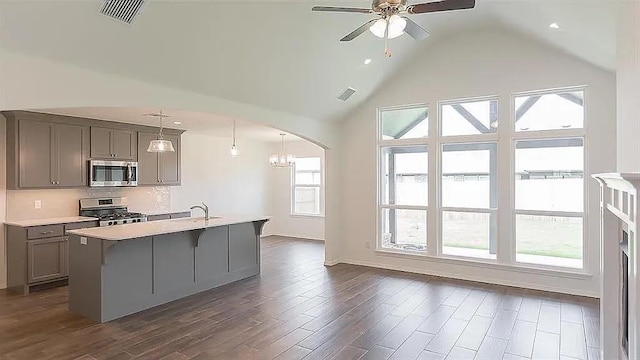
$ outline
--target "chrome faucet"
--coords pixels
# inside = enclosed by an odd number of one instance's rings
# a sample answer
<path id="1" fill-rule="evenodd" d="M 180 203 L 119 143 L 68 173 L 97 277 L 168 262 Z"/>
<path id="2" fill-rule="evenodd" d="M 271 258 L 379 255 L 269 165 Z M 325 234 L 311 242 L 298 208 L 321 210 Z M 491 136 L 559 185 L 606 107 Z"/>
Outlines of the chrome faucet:
<path id="1" fill-rule="evenodd" d="M 206 205 L 203 201 L 202 206 L 199 205 L 193 206 L 189 209 L 192 210 L 197 208 L 202 210 L 205 214 L 205 220 L 208 220 L 209 218 L 209 209 L 207 205 Z"/>

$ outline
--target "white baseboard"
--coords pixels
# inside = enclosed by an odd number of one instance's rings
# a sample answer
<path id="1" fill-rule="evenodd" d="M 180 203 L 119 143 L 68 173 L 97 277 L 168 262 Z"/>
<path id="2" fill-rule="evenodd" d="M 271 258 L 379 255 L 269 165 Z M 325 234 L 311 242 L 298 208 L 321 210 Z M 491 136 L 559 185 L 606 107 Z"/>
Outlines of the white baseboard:
<path id="1" fill-rule="evenodd" d="M 338 260 L 332 260 L 330 261 L 325 261 L 324 264 L 326 266 L 333 266 L 338 264 L 342 262 Z"/>
<path id="2" fill-rule="evenodd" d="M 471 281 L 490 284 L 494 284 L 520 288 L 524 288 L 536 290 L 573 295 L 595 298 L 599 298 L 600 294 L 596 292 L 582 291 L 573 289 L 561 288 L 539 284 L 524 284 L 521 282 L 495 278 L 489 278 L 457 273 L 435 271 L 426 269 L 421 269 L 402 266 L 394 266 L 363 261 L 349 260 L 343 260 L 341 261 L 332 261 L 330 265 L 325 262 L 326 266 L 332 266 L 340 263 L 378 268 L 420 274 Z"/>
<path id="3" fill-rule="evenodd" d="M 7 285 L 6 283 L 0 283 L 0 289 L 6 289 Z"/>

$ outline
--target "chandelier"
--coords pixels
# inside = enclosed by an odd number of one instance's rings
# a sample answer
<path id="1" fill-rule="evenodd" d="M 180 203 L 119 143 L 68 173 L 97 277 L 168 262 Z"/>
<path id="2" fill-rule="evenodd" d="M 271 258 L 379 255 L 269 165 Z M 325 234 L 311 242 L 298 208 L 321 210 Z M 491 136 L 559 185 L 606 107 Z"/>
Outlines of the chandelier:
<path id="1" fill-rule="evenodd" d="M 294 165 L 295 161 L 294 156 L 290 154 L 286 154 L 285 149 L 285 138 L 286 134 L 281 133 L 281 149 L 280 153 L 272 154 L 269 158 L 269 162 L 271 166 L 278 167 L 290 167 Z"/>

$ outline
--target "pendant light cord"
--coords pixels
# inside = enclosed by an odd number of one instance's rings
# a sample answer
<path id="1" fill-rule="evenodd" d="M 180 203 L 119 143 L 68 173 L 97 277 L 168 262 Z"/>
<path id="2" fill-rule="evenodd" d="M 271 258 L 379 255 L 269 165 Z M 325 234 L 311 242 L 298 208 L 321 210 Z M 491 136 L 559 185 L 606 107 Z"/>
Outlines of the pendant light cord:
<path id="1" fill-rule="evenodd" d="M 233 129 L 232 133 L 233 137 L 233 142 L 232 146 L 235 147 L 236 145 L 236 121 L 234 118 L 233 123 Z"/>
<path id="2" fill-rule="evenodd" d="M 161 110 L 159 115 L 160 121 L 160 128 L 158 136 L 158 140 L 163 140 L 163 121 L 164 115 L 162 110 Z"/>

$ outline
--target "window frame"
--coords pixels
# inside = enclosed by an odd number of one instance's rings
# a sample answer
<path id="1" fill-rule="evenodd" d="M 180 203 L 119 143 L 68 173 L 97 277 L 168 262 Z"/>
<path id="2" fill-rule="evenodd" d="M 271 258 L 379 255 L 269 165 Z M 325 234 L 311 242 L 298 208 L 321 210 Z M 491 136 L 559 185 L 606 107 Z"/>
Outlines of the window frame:
<path id="1" fill-rule="evenodd" d="M 589 188 L 588 135 L 589 120 L 588 111 L 588 85 L 577 86 L 512 93 L 510 97 L 511 107 L 509 118 L 510 158 L 510 206 L 511 210 L 510 225 L 510 233 L 511 237 L 509 259 L 510 264 L 553 270 L 572 270 L 583 273 L 590 269 L 588 233 L 589 225 L 588 213 L 589 205 Z M 565 211 L 541 210 L 520 210 L 516 208 L 516 190 L 515 186 L 516 180 L 515 163 L 516 145 L 518 141 L 560 139 L 568 139 L 571 138 L 580 138 L 583 142 L 583 207 L 581 213 Z M 518 261 L 517 256 L 517 243 L 516 222 L 517 215 L 552 216 L 575 218 L 582 218 L 582 264 L 579 268 Z M 583 91 L 583 128 L 540 130 L 516 131 L 516 98 L 524 96 L 549 95 L 578 91 Z"/>
<path id="2" fill-rule="evenodd" d="M 437 233 L 437 256 L 444 258 L 449 258 L 494 263 L 498 262 L 499 251 L 500 233 L 499 224 L 497 229 L 496 240 L 497 248 L 495 257 L 479 257 L 450 254 L 444 254 L 443 226 L 444 212 L 481 213 L 496 217 L 496 222 L 499 223 L 499 199 L 495 208 L 447 207 L 443 206 L 442 192 L 443 186 L 443 169 L 442 169 L 444 149 L 444 145 L 473 144 L 494 143 L 496 147 L 497 161 L 499 161 L 501 149 L 500 139 L 501 123 L 501 103 L 499 95 L 486 95 L 484 96 L 459 98 L 439 101 L 437 103 L 437 137 L 438 151 L 436 155 L 438 163 L 437 172 L 437 219 L 436 223 Z M 498 126 L 494 132 L 482 134 L 460 135 L 443 135 L 442 129 L 443 113 L 442 108 L 448 105 L 486 101 L 491 101 L 493 100 L 497 101 L 498 117 Z M 500 184 L 499 169 L 496 169 L 496 181 Z"/>
<path id="3" fill-rule="evenodd" d="M 462 264 L 481 264 L 498 269 L 512 269 L 543 274 L 557 274 L 579 278 L 587 278 L 591 276 L 591 266 L 589 256 L 589 228 L 590 224 L 589 213 L 590 200 L 589 195 L 590 126 L 589 107 L 589 87 L 585 85 L 571 86 L 538 90 L 503 93 L 481 96 L 377 108 L 376 123 L 376 174 L 376 238 L 375 251 L 385 255 L 417 259 L 427 258 L 447 262 L 458 262 Z M 515 160 L 516 142 L 522 140 L 551 139 L 581 138 L 583 142 L 583 208 L 581 213 L 561 211 L 553 212 L 558 216 L 574 215 L 582 219 L 582 268 L 517 261 L 516 215 L 534 213 L 545 215 L 548 211 L 515 210 Z M 391 207 L 382 203 L 383 197 L 382 150 L 392 146 L 426 146 L 428 150 L 428 196 L 426 209 L 427 213 L 427 252 L 382 247 L 382 209 Z M 448 207 L 442 207 L 442 146 L 448 144 L 483 143 L 496 142 L 498 155 L 497 180 L 499 191 L 496 209 L 483 209 Z M 486 213 L 495 213 L 497 217 L 497 252 L 496 259 L 443 254 L 442 211 Z M 515 118 L 516 114 L 515 99 L 521 96 L 543 95 L 578 91 L 583 92 L 583 127 L 577 128 L 525 131 L 516 131 Z M 442 136 L 442 115 L 441 106 L 453 103 L 472 102 L 494 99 L 498 100 L 498 129 L 494 132 L 481 134 Z M 410 139 L 382 139 L 382 112 L 415 107 L 426 107 L 429 112 L 428 137 Z M 391 206 L 415 210 L 415 206 L 403 206 Z M 369 249 L 369 243 L 365 243 L 365 248 Z"/>
<path id="4" fill-rule="evenodd" d="M 304 159 L 319 159 L 320 167 L 320 184 L 296 184 L 295 176 L 297 172 L 295 163 L 291 166 L 290 179 L 291 184 L 290 189 L 291 194 L 290 199 L 291 199 L 290 208 L 290 215 L 296 217 L 325 217 L 324 200 L 324 167 L 323 158 L 320 156 L 305 156 L 299 158 Z M 296 188 L 318 189 L 319 197 L 319 211 L 317 214 L 301 213 L 296 212 Z"/>
<path id="5" fill-rule="evenodd" d="M 376 117 L 376 195 L 376 241 L 375 250 L 386 252 L 394 252 L 419 256 L 424 256 L 430 253 L 430 232 L 428 224 L 432 211 L 430 204 L 433 197 L 431 183 L 432 163 L 433 135 L 433 113 L 429 103 L 415 103 L 406 105 L 382 107 L 377 108 Z M 427 150 L 428 162 L 427 185 L 428 189 L 427 196 L 427 206 L 387 204 L 383 204 L 383 195 L 384 187 L 382 161 L 383 149 L 393 147 L 411 147 L 413 146 L 425 146 Z M 383 220 L 381 214 L 384 209 L 417 210 L 426 212 L 426 250 L 422 251 L 395 249 L 382 246 L 383 240 L 382 234 Z M 382 113 L 386 111 L 409 109 L 414 109 L 416 108 L 426 108 L 428 112 L 428 132 L 426 137 L 403 139 L 383 139 L 383 134 Z"/>

